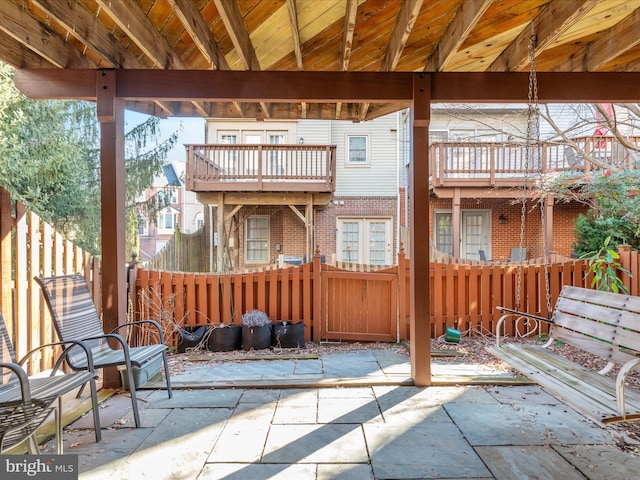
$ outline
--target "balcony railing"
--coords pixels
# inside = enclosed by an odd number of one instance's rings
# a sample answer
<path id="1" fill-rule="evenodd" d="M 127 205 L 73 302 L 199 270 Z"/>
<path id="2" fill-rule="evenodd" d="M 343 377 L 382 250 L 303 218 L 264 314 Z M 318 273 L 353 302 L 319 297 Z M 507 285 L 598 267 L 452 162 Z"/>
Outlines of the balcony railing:
<path id="1" fill-rule="evenodd" d="M 600 167 L 585 159 L 592 158 L 612 167 L 633 168 L 640 158 L 640 152 L 626 148 L 613 137 L 584 137 L 572 139 L 577 148 L 565 144 L 551 143 L 542 143 L 539 148 L 530 149 L 528 153 L 525 144 L 508 142 L 499 143 L 485 142 L 447 142 L 435 143 L 430 146 L 430 184 L 434 187 L 478 186 L 503 186 L 507 187 L 521 185 L 525 178 L 537 178 L 542 174 L 554 172 L 568 172 L 582 175 Z M 635 146 L 640 145 L 640 137 L 632 137 L 627 140 Z"/>
<path id="2" fill-rule="evenodd" d="M 242 192 L 246 191 L 261 192 L 333 192 L 335 188 L 335 162 L 336 146 L 324 145 L 274 145 L 268 144 L 252 145 L 209 144 L 205 145 L 187 145 L 186 188 L 196 192 Z"/>

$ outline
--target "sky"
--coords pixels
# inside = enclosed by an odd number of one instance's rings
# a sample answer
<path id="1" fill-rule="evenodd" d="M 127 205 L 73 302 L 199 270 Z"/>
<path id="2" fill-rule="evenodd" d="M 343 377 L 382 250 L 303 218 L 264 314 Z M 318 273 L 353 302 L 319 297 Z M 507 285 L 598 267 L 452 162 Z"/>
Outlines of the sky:
<path id="1" fill-rule="evenodd" d="M 205 143 L 204 136 L 204 119 L 200 117 L 194 118 L 188 116 L 183 118 L 169 118 L 160 120 L 160 130 L 162 139 L 169 137 L 172 133 L 181 128 L 176 146 L 168 153 L 167 161 L 186 161 L 186 152 L 184 144 L 200 144 Z M 127 131 L 148 118 L 148 116 L 143 114 L 126 110 L 125 113 L 125 130 Z"/>

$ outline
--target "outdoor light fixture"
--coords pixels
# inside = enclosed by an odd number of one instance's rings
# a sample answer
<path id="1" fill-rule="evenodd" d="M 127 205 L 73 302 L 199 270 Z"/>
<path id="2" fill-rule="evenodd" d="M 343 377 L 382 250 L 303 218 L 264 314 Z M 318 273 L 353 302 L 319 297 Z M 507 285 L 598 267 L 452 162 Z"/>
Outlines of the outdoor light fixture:
<path id="1" fill-rule="evenodd" d="M 507 220 L 506 216 L 503 214 L 501 214 L 498 219 L 500 224 L 506 224 Z"/>

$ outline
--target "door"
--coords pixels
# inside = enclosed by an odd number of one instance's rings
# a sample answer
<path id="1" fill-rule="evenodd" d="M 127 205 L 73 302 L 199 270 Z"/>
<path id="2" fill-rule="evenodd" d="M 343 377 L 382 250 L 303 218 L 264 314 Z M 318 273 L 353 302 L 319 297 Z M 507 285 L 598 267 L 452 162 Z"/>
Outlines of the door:
<path id="1" fill-rule="evenodd" d="M 491 259 L 490 211 L 482 210 L 468 210 L 460 212 L 462 216 L 461 235 L 461 256 L 464 258 L 479 260 L 480 258 L 479 253 L 480 249 L 484 251 L 487 259 Z"/>
<path id="2" fill-rule="evenodd" d="M 337 220 L 337 245 L 336 252 L 339 261 L 371 265 L 392 265 L 392 227 L 391 219 L 361 218 L 343 218 Z"/>

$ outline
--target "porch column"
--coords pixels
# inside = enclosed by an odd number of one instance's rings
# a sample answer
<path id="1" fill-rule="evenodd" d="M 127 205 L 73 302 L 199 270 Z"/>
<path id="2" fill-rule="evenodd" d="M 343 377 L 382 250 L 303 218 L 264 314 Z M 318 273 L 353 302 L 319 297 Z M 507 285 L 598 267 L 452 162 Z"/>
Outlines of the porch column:
<path id="1" fill-rule="evenodd" d="M 411 247 L 410 258 L 410 310 L 411 376 L 416 386 L 426 386 L 431 384 L 430 361 L 430 293 L 429 222 L 429 181 L 428 142 L 429 136 L 431 76 L 425 73 L 413 74 L 413 96 L 410 110 L 412 130 L 412 141 L 409 173 L 410 205 L 410 243 Z"/>
<path id="2" fill-rule="evenodd" d="M 219 193 L 217 197 L 217 207 L 216 211 L 217 227 L 217 243 L 216 252 L 217 264 L 216 273 L 224 273 L 225 266 L 224 261 L 224 255 L 226 239 L 224 232 L 224 193 Z M 212 243 L 213 239 L 211 239 Z"/>
<path id="3" fill-rule="evenodd" d="M 460 188 L 454 188 L 454 195 L 452 201 L 452 254 L 454 258 L 461 258 L 461 195 Z"/>
<path id="4" fill-rule="evenodd" d="M 103 325 L 105 331 L 109 331 L 126 322 L 127 304 L 127 291 L 125 238 L 126 234 L 124 146 L 124 101 L 116 96 L 116 71 L 97 71 L 97 116 L 100 123 L 101 134 L 100 147 L 101 177 L 101 239 L 102 257 L 101 268 Z M 106 368 L 104 372 L 103 386 L 111 388 L 120 386 L 120 379 L 116 368 Z"/>

